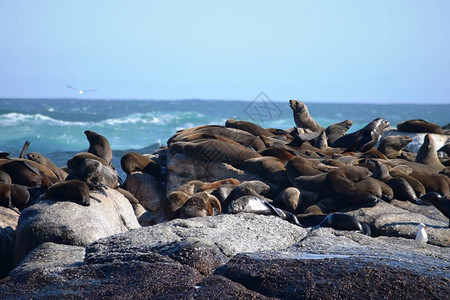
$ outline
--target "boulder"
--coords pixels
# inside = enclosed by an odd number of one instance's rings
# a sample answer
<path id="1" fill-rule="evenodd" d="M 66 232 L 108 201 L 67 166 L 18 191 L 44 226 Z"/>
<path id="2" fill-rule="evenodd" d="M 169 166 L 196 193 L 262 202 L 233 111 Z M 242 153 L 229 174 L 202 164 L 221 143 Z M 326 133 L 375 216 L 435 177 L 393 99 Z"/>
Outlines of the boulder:
<path id="1" fill-rule="evenodd" d="M 439 212 L 436 210 L 432 218 L 418 212 L 412 212 L 413 209 L 407 210 L 382 201 L 373 207 L 365 207 L 348 213 L 354 216 L 360 221 L 368 223 L 372 230 L 373 235 L 378 236 L 401 237 L 414 239 L 417 233 L 419 223 L 423 223 L 429 227 L 426 230 L 428 234 L 428 243 L 439 246 L 446 247 L 450 247 L 450 228 L 448 228 L 448 221 L 445 221 L 443 217 L 439 218 Z M 402 205 L 405 207 L 416 204 L 407 204 L 405 201 Z M 417 210 L 425 210 L 425 208 L 418 207 Z M 431 206 L 427 207 L 431 210 Z"/>
<path id="2" fill-rule="evenodd" d="M 16 264 L 30 251 L 45 242 L 51 242 L 62 244 L 81 246 L 85 246 L 101 238 L 127 231 L 131 229 L 140 227 L 129 201 L 120 193 L 112 189 L 106 189 L 107 197 L 101 193 L 91 192 L 91 202 L 90 206 L 82 206 L 73 202 L 48 200 L 42 201 L 25 209 L 20 216 L 16 234 L 14 259 Z"/>
<path id="3" fill-rule="evenodd" d="M 19 218 L 19 214 L 15 211 L 9 208 L 4 207 L 0 205 L 0 278 L 4 277 L 12 270 L 14 266 L 13 262 L 14 254 L 14 240 L 15 230 L 17 226 Z"/>

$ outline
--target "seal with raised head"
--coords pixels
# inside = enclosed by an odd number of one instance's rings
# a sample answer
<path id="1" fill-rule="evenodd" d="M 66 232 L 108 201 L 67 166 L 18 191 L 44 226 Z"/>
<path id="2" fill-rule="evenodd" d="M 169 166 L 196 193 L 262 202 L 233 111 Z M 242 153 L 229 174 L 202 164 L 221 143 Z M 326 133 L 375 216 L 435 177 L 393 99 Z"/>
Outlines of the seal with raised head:
<path id="1" fill-rule="evenodd" d="M 390 159 L 397 158 L 401 158 L 403 148 L 411 142 L 414 140 L 411 137 L 407 136 L 387 136 L 382 138 L 378 147 L 378 150 L 382 153 L 388 158 Z"/>
<path id="2" fill-rule="evenodd" d="M 346 133 L 353 124 L 353 121 L 349 120 L 345 120 L 345 121 L 340 122 L 329 125 L 325 130 L 326 135 L 327 139 L 328 145 L 330 145 L 336 141 L 338 139 L 345 135 Z"/>
<path id="3" fill-rule="evenodd" d="M 289 187 L 285 189 L 274 199 L 273 204 L 278 207 L 286 210 L 290 212 L 294 212 L 296 211 L 300 201 L 300 192 L 297 188 L 293 187 Z"/>
<path id="4" fill-rule="evenodd" d="M 446 197 L 444 197 L 438 193 L 434 192 L 430 192 L 420 197 L 420 200 L 423 201 L 433 204 L 433 206 L 437 209 L 448 218 L 449 218 L 449 228 L 450 226 L 450 199 Z"/>
<path id="5" fill-rule="evenodd" d="M 108 164 L 111 164 L 112 158 L 112 151 L 108 140 L 103 136 L 93 131 L 87 130 L 84 132 L 88 140 L 90 145 L 88 150 L 87 152 L 91 153 L 97 156 L 102 158 L 108 162 Z"/>
<path id="6" fill-rule="evenodd" d="M 317 123 L 310 115 L 307 107 L 306 104 L 300 101 L 296 100 L 289 100 L 290 106 L 293 111 L 293 115 L 295 123 L 298 128 L 303 128 L 312 130 L 314 132 L 319 132 L 324 130 L 326 128 L 324 128 Z"/>
<path id="7" fill-rule="evenodd" d="M 386 119 L 380 118 L 376 118 L 371 122 L 361 129 L 353 133 L 344 136 L 336 140 L 331 146 L 337 148 L 345 148 L 349 151 L 356 151 L 365 152 L 372 148 L 376 144 L 380 138 L 383 132 L 390 124 Z"/>
<path id="8" fill-rule="evenodd" d="M 76 203 L 85 206 L 90 206 L 90 198 L 89 189 L 88 185 L 84 182 L 80 180 L 69 180 L 54 184 L 48 189 L 43 198 L 43 200 L 64 201 L 68 201 Z"/>
<path id="9" fill-rule="evenodd" d="M 432 168 L 436 171 L 441 171 L 445 169 L 445 167 L 440 161 L 438 157 L 436 144 L 433 138 L 430 134 L 425 134 L 424 141 L 417 153 L 416 160 L 415 162 L 424 164 Z"/>

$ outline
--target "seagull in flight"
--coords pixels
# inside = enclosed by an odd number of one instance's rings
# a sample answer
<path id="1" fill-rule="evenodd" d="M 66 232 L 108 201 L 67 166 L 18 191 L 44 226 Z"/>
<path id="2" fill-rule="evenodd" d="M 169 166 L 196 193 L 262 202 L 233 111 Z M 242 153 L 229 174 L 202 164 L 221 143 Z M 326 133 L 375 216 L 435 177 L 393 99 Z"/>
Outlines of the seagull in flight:
<path id="1" fill-rule="evenodd" d="M 69 88 L 77 91 L 78 93 L 78 94 L 82 95 L 84 93 L 89 92 L 93 92 L 97 90 L 98 89 L 82 90 L 81 90 L 72 86 L 68 85 L 65 85 Z"/>

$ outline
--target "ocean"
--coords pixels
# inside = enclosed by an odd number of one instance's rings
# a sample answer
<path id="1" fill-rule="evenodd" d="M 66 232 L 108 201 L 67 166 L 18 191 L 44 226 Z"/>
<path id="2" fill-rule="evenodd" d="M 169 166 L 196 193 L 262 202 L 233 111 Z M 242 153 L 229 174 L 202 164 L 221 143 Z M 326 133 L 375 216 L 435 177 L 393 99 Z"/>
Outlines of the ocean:
<path id="1" fill-rule="evenodd" d="M 288 101 L 282 102 L 274 102 L 267 98 L 261 97 L 253 101 L 182 100 L 98 100 L 64 99 L 0 99 L 0 151 L 8 152 L 13 156 L 18 156 L 26 139 L 31 142 L 28 152 L 39 152 L 51 158 L 57 165 L 62 166 L 76 153 L 87 149 L 89 144 L 84 134 L 84 130 L 91 130 L 103 135 L 108 139 L 114 152 L 113 162 L 120 170 L 120 159 L 122 155 L 131 150 L 142 153 L 150 153 L 161 145 L 165 145 L 168 138 L 181 129 L 206 124 L 215 124 L 224 125 L 228 118 L 252 121 L 264 127 L 287 129 L 295 125 Z M 424 119 L 442 126 L 450 122 L 450 104 L 423 105 L 415 104 L 357 104 L 311 103 L 305 101 L 312 117 L 320 124 L 325 127 L 333 123 L 349 119 L 354 122 L 348 133 L 358 130 L 377 117 L 382 117 L 390 121 L 394 127 L 400 122 L 411 119 Z"/>

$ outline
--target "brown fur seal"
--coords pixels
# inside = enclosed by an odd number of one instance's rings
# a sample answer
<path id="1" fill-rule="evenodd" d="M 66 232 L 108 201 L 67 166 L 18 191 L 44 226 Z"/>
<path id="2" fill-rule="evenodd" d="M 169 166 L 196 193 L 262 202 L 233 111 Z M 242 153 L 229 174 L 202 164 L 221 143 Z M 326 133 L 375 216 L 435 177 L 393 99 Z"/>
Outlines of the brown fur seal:
<path id="1" fill-rule="evenodd" d="M 178 153 L 184 153 L 201 161 L 214 162 L 222 162 L 230 164 L 235 167 L 240 168 L 245 160 L 251 158 L 262 157 L 259 154 L 245 147 L 224 142 L 217 140 L 209 140 L 196 143 L 179 142 L 172 144 L 171 151 Z"/>
<path id="2" fill-rule="evenodd" d="M 11 184 L 12 182 L 11 178 L 8 173 L 4 172 L 5 171 L 0 170 L 0 183 Z"/>
<path id="3" fill-rule="evenodd" d="M 188 136 L 192 134 L 204 134 L 220 136 L 233 141 L 243 146 L 251 148 L 257 151 L 265 148 L 265 144 L 260 138 L 240 129 L 231 128 L 227 128 L 223 126 L 215 125 L 205 125 L 202 126 L 186 129 L 180 132 L 178 132 L 167 141 L 167 145 L 171 147 L 173 143 L 181 141 Z"/>
<path id="4" fill-rule="evenodd" d="M 26 187 L 20 185 L 14 184 L 6 184 L 0 183 L 0 204 L 1 206 L 13 209 L 15 208 L 20 209 L 24 208 L 30 198 L 30 195 Z"/>
<path id="5" fill-rule="evenodd" d="M 328 145 L 330 145 L 336 141 L 338 139 L 345 135 L 346 133 L 353 124 L 354 123 L 350 120 L 346 120 L 341 122 L 332 124 L 328 126 L 325 130 Z"/>
<path id="6" fill-rule="evenodd" d="M 161 173 L 161 167 L 159 163 L 155 160 L 141 154 L 134 152 L 127 152 L 121 159 L 121 167 L 123 171 L 127 174 L 138 171 L 149 174 L 155 176 L 159 176 Z"/>
<path id="7" fill-rule="evenodd" d="M 232 119 L 228 119 L 225 124 L 225 127 L 238 129 L 246 131 L 255 136 L 264 136 L 271 137 L 274 135 L 273 134 L 265 129 L 254 123 L 246 121 L 240 121 Z"/>
<path id="8" fill-rule="evenodd" d="M 112 151 L 109 143 L 107 139 L 103 136 L 93 131 L 86 130 L 85 132 L 84 132 L 88 140 L 90 145 L 88 150 L 87 152 L 91 153 L 97 156 L 102 158 L 108 162 L 108 164 L 111 164 L 112 158 Z"/>
<path id="9" fill-rule="evenodd" d="M 322 150 L 328 148 L 327 136 L 326 135 L 325 131 L 322 131 L 318 137 L 316 138 L 314 146 L 317 148 L 322 149 Z"/>
<path id="10" fill-rule="evenodd" d="M 90 198 L 89 189 L 88 185 L 84 182 L 79 180 L 69 180 L 63 182 L 57 183 L 51 186 L 44 195 L 43 200 L 65 201 L 69 201 L 85 206 L 90 206 Z"/>
<path id="11" fill-rule="evenodd" d="M 450 201 L 447 197 L 443 197 L 443 196 L 435 192 L 431 192 L 424 195 L 419 200 L 424 201 L 432 204 L 443 214 L 448 218 L 450 219 Z M 450 220 L 449 221 L 449 228 L 450 226 Z"/>
<path id="12" fill-rule="evenodd" d="M 186 202 L 180 209 L 180 218 L 184 219 L 188 218 L 199 217 L 205 217 L 209 215 L 209 213 L 207 205 L 203 199 L 199 197 L 195 196 L 191 196 Z"/>
<path id="13" fill-rule="evenodd" d="M 186 202 L 190 197 L 191 196 L 185 193 L 186 192 L 179 191 L 176 191 L 169 193 L 162 202 L 162 207 L 164 212 L 167 219 L 168 220 L 172 220 L 180 217 L 179 210 Z"/>
<path id="14" fill-rule="evenodd" d="M 13 184 L 17 184 L 29 187 L 39 187 L 44 185 L 48 186 L 52 184 L 51 183 L 48 178 L 37 169 L 33 166 L 32 161 L 18 160 L 0 159 L 0 170 L 1 170 L 9 175 Z"/>
<path id="15" fill-rule="evenodd" d="M 284 209 L 292 213 L 296 211 L 300 201 L 300 192 L 297 188 L 293 187 L 289 187 L 285 189 L 274 199 L 273 204 L 278 207 L 282 209 Z"/>
<path id="16" fill-rule="evenodd" d="M 401 157 L 403 148 L 411 142 L 414 140 L 411 137 L 407 136 L 387 136 L 382 138 L 378 147 L 378 150 L 384 154 L 387 158 L 391 159 L 395 158 L 399 158 Z"/>
<path id="17" fill-rule="evenodd" d="M 449 197 L 450 195 L 450 189 L 447 176 L 439 174 L 426 174 L 413 171 L 410 175 L 412 177 L 416 179 L 422 183 L 425 188 L 426 192 L 436 192 L 444 196 L 445 197 Z"/>
<path id="18" fill-rule="evenodd" d="M 306 104 L 300 101 L 296 100 L 291 100 L 289 101 L 291 109 L 293 110 L 293 114 L 295 123 L 298 128 L 304 128 L 312 130 L 314 132 L 319 132 L 325 130 L 323 129 L 326 129 L 321 126 L 315 121 L 313 119 L 310 115 L 307 107 Z"/>
<path id="19" fill-rule="evenodd" d="M 345 148 L 349 151 L 359 151 L 363 152 L 367 151 L 373 147 L 377 143 L 383 132 L 390 124 L 387 120 L 381 118 L 377 118 L 371 122 L 363 128 L 353 133 L 344 136 L 335 141 L 331 146 L 335 148 Z"/>
<path id="20" fill-rule="evenodd" d="M 448 134 L 448 131 L 444 129 L 438 125 L 421 119 L 415 119 L 399 123 L 397 126 L 398 131 L 417 133 L 427 133 L 444 134 Z"/>
<path id="21" fill-rule="evenodd" d="M 431 167 L 436 170 L 438 171 L 442 171 L 445 167 L 440 161 L 437 154 L 437 149 L 436 144 L 434 140 L 430 134 L 426 134 L 424 138 L 424 141 L 417 153 L 416 160 L 415 162 L 424 164 Z"/>
<path id="22" fill-rule="evenodd" d="M 87 183 L 90 187 L 95 189 L 100 186 L 104 186 L 112 188 L 115 188 L 119 186 L 118 175 L 111 167 L 102 165 L 98 160 L 94 159 L 85 159 L 78 168 L 72 170 L 67 177 L 66 180 L 70 180 L 74 179 L 81 180 Z"/>
<path id="23" fill-rule="evenodd" d="M 233 186 L 235 187 L 239 185 L 240 183 L 240 181 L 236 179 L 232 178 L 226 178 L 228 179 L 224 179 L 212 182 L 207 182 L 203 184 L 200 188 L 200 190 L 205 192 L 210 193 L 215 190 L 221 186 L 225 185 L 229 186 Z"/>
<path id="24" fill-rule="evenodd" d="M 85 152 L 80 152 L 67 161 L 67 165 L 70 170 L 72 170 L 78 168 L 82 163 L 85 159 L 93 159 L 97 160 L 102 164 L 105 166 L 109 166 L 109 164 L 107 161 L 100 157 L 91 153 Z"/>
<path id="25" fill-rule="evenodd" d="M 60 168 L 55 165 L 50 159 L 39 153 L 35 152 L 32 152 L 27 154 L 27 158 L 44 166 L 48 168 L 62 181 L 67 177 L 68 173 L 64 171 Z"/>
<path id="26" fill-rule="evenodd" d="M 282 161 L 285 162 L 289 161 L 291 158 L 295 156 L 295 155 L 294 151 L 288 149 L 277 147 L 271 147 L 273 148 L 268 148 L 258 151 L 259 154 L 263 156 L 271 156 L 276 157 Z"/>
<path id="27" fill-rule="evenodd" d="M 289 179 L 292 184 L 296 178 L 300 176 L 308 176 L 321 174 L 322 172 L 314 168 L 310 160 L 307 159 L 299 156 L 296 156 L 287 162 L 286 167 L 286 171 Z"/>
<path id="28" fill-rule="evenodd" d="M 264 157 L 251 158 L 244 161 L 242 165 L 242 169 L 256 174 L 269 181 L 285 186 L 289 185 L 289 181 L 284 164 L 282 161 L 275 157 L 269 156 Z"/>

